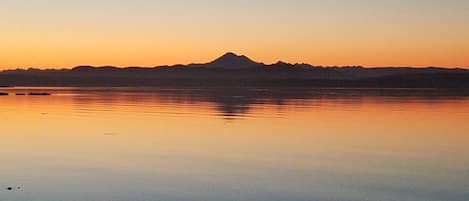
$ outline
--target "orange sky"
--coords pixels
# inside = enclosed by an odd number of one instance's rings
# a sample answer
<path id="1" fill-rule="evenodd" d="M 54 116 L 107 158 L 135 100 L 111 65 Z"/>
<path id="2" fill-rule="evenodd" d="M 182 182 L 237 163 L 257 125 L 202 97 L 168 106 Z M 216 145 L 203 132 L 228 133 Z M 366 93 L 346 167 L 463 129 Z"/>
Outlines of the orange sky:
<path id="1" fill-rule="evenodd" d="M 95 1 L 53 0 L 46 2 L 39 0 L 0 2 L 0 69 L 36 67 L 41 68 L 67 68 L 79 65 L 149 66 L 210 61 L 228 51 L 246 55 L 257 61 L 271 63 L 281 60 L 293 63 L 309 63 L 315 65 L 413 66 L 469 67 L 469 26 L 468 1 L 414 0 L 399 2 L 388 0 L 339 1 L 319 0 L 282 0 L 270 1 L 264 0 L 231 2 L 227 1 L 189 0 L 124 1 L 112 0 Z"/>

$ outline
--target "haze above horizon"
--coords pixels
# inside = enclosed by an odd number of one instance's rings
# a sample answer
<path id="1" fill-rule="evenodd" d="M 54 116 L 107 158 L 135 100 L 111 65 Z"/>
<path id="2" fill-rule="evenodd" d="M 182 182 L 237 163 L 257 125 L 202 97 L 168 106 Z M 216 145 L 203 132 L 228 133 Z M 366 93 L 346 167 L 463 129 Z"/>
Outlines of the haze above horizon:
<path id="1" fill-rule="evenodd" d="M 82 65 L 105 66 L 151 66 L 208 62 L 228 51 L 244 54 L 256 61 L 267 63 L 274 63 L 280 60 L 291 63 L 305 63 L 328 66 L 359 65 L 368 66 L 469 67 L 469 26 L 469 1 L 461 0 L 410 0 L 403 2 L 388 0 L 265 0 L 248 1 L 172 0 L 138 0 L 134 1 L 112 0 L 93 1 L 89 0 L 27 0 L 21 1 L 5 0 L 0 3 L 0 70 L 5 69 L 34 67 L 41 68 L 62 68 Z"/>

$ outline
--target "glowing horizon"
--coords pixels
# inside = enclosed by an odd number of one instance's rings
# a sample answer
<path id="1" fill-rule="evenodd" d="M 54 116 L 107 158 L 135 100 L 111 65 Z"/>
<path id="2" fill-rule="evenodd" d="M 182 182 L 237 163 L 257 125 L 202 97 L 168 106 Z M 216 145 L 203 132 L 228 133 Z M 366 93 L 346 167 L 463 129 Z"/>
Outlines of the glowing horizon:
<path id="1" fill-rule="evenodd" d="M 292 1 L 278 0 L 236 1 L 184 0 L 138 0 L 134 1 L 104 0 L 98 2 L 89 0 L 31 0 L 17 1 L 7 0 L 0 2 L 0 37 L 0 70 L 20 68 L 68 68 L 81 65 L 103 66 L 108 65 L 123 67 L 128 66 L 153 66 L 209 62 L 226 52 L 232 52 L 245 55 L 256 61 L 269 64 L 280 61 L 328 66 L 360 65 L 368 67 L 399 66 L 428 67 L 428 66 L 469 68 L 469 12 L 469 2 L 462 0 L 412 0 L 401 2 L 390 0 L 296 0 Z"/>

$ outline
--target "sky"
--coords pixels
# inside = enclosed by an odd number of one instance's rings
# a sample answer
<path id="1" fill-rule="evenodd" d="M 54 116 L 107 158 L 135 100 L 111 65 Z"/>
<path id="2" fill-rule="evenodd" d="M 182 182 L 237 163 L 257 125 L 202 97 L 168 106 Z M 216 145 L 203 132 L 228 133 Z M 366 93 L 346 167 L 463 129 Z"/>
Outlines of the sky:
<path id="1" fill-rule="evenodd" d="M 67 68 L 79 65 L 150 66 L 208 62 L 228 51 L 249 56 L 254 60 L 266 63 L 274 63 L 280 60 L 287 62 L 329 66 L 339 65 L 388 66 L 413 66 L 469 67 L 469 1 L 465 0 L 236 0 L 98 0 L 0 0 L 0 69 L 25 68 L 31 67 L 44 68 Z"/>

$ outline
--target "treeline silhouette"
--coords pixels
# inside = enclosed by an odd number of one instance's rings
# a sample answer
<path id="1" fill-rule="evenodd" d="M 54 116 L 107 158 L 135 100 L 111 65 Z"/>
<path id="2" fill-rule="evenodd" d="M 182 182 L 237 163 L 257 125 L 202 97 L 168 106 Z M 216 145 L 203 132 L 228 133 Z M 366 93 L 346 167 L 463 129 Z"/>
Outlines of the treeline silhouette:
<path id="1" fill-rule="evenodd" d="M 228 53 L 210 63 L 153 67 L 149 68 L 141 67 L 134 67 L 120 68 L 109 66 L 101 67 L 81 66 L 70 69 L 57 69 L 42 70 L 34 69 L 20 70 L 8 70 L 0 72 L 0 85 L 5 86 L 187 86 L 191 87 L 202 86 L 234 86 L 257 87 L 261 86 L 284 87 L 340 87 L 391 88 L 469 88 L 469 70 L 455 68 L 453 69 L 431 67 L 427 68 L 396 67 L 366 68 L 357 66 L 347 67 L 320 67 L 307 64 L 291 64 L 280 62 L 270 65 L 255 62 L 244 56 L 239 56 L 232 53 Z"/>

